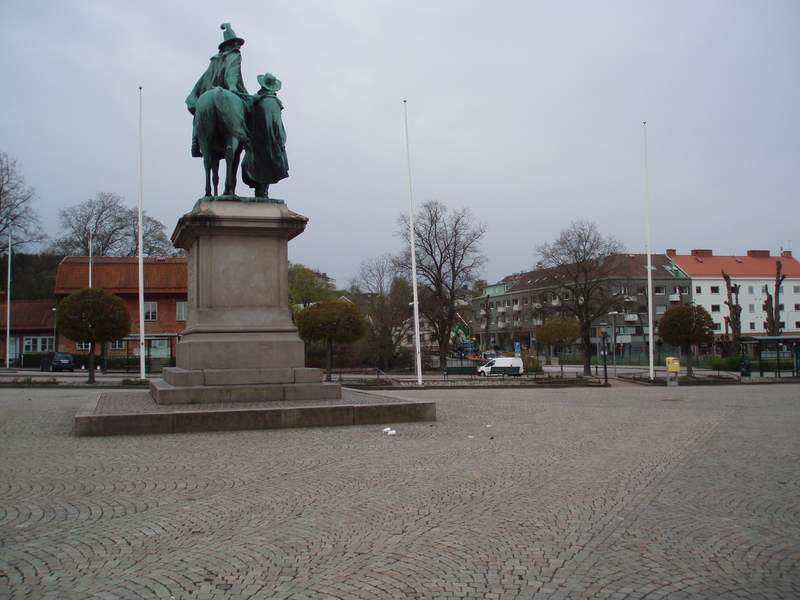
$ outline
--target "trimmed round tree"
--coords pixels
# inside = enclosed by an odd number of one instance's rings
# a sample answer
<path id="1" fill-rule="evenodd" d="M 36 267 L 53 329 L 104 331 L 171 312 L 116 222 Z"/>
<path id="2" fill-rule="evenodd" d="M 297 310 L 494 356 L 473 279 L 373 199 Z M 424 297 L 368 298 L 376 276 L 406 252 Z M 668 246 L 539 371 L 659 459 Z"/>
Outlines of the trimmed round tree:
<path id="1" fill-rule="evenodd" d="M 60 334 L 73 341 L 90 344 L 89 357 L 89 383 L 94 383 L 94 360 L 95 344 L 119 340 L 127 336 L 131 329 L 131 317 L 124 301 L 118 296 L 100 288 L 82 288 L 69 295 L 59 304 L 56 314 L 57 328 Z"/>
<path id="2" fill-rule="evenodd" d="M 674 346 L 687 348 L 687 376 L 692 378 L 693 374 L 691 361 L 693 345 L 704 345 L 713 343 L 714 338 L 713 329 L 713 320 L 711 316 L 702 306 L 684 305 L 677 305 L 667 310 L 658 323 L 658 336 L 665 342 Z"/>
<path id="3" fill-rule="evenodd" d="M 353 343 L 364 337 L 366 330 L 364 319 L 360 309 L 352 303 L 344 301 L 333 301 L 316 303 L 302 310 L 297 316 L 297 325 L 300 337 L 305 340 L 325 342 L 326 348 L 326 381 L 332 381 L 332 351 L 334 343 L 341 344 Z"/>
<path id="4" fill-rule="evenodd" d="M 571 347 L 581 336 L 581 331 L 580 324 L 574 320 L 563 317 L 557 317 L 539 326 L 536 332 L 536 341 L 543 344 L 561 349 L 561 354 L 559 354 L 559 363 L 562 376 L 564 375 L 562 356 L 565 349 Z"/>

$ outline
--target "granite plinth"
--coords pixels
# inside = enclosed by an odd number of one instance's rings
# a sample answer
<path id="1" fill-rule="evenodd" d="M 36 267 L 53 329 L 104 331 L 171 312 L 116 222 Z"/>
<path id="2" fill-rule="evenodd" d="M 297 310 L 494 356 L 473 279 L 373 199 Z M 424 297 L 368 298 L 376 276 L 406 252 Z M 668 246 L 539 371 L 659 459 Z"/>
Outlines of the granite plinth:
<path id="1" fill-rule="evenodd" d="M 308 219 L 292 212 L 284 204 L 200 201 L 194 210 L 180 218 L 172 237 L 175 246 L 188 251 L 187 328 L 181 333 L 177 348 L 176 367 L 164 370 L 163 379 L 151 381 L 150 392 L 157 404 L 214 403 L 333 399 L 341 396 L 340 385 L 322 383 L 322 370 L 305 368 L 304 346 L 293 323 L 288 300 L 288 241 L 304 231 Z"/>

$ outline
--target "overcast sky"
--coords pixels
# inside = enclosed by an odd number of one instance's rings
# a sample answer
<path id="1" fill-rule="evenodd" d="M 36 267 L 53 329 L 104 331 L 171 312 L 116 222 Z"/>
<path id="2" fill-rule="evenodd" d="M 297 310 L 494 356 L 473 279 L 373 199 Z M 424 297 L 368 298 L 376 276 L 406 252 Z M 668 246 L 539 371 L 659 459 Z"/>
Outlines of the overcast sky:
<path id="1" fill-rule="evenodd" d="M 644 125 L 646 121 L 653 250 L 711 248 L 719 254 L 742 254 L 753 248 L 775 251 L 799 246 L 798 191 L 800 184 L 800 1 L 623 1 L 457 0 L 286 0 L 220 1 L 4 0 L 0 5 L 3 92 L 0 96 L 0 149 L 17 158 L 28 184 L 38 191 L 37 209 L 49 234 L 56 235 L 58 210 L 79 203 L 101 191 L 118 193 L 133 207 L 138 197 L 139 86 L 143 86 L 144 210 L 172 229 L 203 193 L 203 162 L 190 156 L 191 118 L 183 102 L 222 40 L 220 24 L 227 21 L 242 39 L 244 83 L 252 94 L 258 90 L 256 75 L 269 71 L 281 79 L 290 177 L 271 187 L 270 194 L 310 219 L 306 232 L 290 243 L 290 259 L 329 274 L 344 288 L 363 260 L 400 249 L 396 218 L 409 207 L 403 102 L 407 98 L 414 205 L 436 198 L 452 208 L 468 207 L 489 228 L 482 247 L 490 260 L 485 275 L 490 282 L 535 265 L 534 246 L 552 239 L 575 218 L 596 221 L 604 234 L 617 236 L 632 253 L 646 251 Z M 252 196 L 252 190 L 240 182 L 238 193 Z"/>

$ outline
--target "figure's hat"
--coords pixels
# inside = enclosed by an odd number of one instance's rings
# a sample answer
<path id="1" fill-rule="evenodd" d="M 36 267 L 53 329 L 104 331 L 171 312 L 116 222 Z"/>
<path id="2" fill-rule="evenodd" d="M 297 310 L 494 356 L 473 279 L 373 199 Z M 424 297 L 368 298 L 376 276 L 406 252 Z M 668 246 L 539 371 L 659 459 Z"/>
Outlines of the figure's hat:
<path id="1" fill-rule="evenodd" d="M 257 78 L 259 84 L 264 88 L 270 91 L 275 92 L 280 91 L 282 84 L 276 77 L 270 73 L 266 73 L 263 75 L 258 75 Z"/>
<path id="2" fill-rule="evenodd" d="M 220 51 L 229 45 L 233 43 L 238 41 L 242 45 L 246 42 L 242 39 L 237 37 L 230 25 L 230 23 L 224 23 L 220 26 L 223 31 L 224 40 L 219 46 Z"/>

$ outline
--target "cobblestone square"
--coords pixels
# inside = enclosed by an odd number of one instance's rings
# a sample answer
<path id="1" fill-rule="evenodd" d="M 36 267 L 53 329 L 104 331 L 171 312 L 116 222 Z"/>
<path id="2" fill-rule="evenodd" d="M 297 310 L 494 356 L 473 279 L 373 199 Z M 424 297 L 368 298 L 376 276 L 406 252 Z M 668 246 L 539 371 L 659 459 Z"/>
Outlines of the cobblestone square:
<path id="1" fill-rule="evenodd" d="M 547 598 L 800 598 L 800 400 L 800 386 L 791 384 L 664 388 L 630 386 L 601 389 L 454 389 L 392 392 L 395 396 L 436 401 L 438 422 L 395 425 L 396 436 L 387 436 L 379 426 L 89 438 L 73 437 L 74 417 L 87 394 L 80 390 L 0 389 L 0 598 L 206 599 Z"/>

